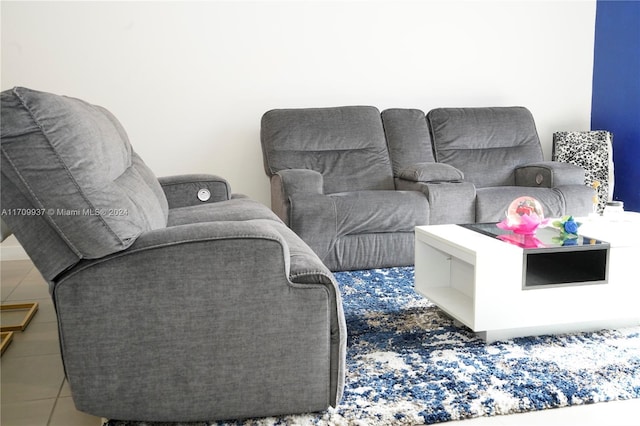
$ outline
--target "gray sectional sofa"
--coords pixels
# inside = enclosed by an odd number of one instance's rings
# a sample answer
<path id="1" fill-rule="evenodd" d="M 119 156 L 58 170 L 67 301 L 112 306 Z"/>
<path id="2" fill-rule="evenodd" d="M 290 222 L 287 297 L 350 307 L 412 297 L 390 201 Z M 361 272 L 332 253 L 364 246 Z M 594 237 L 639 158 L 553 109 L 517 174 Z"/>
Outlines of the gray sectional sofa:
<path id="1" fill-rule="evenodd" d="M 593 190 L 584 184 L 584 170 L 574 165 L 545 161 L 532 114 L 524 107 L 467 108 L 437 108 L 427 114 L 417 109 L 388 109 L 382 112 L 371 106 L 346 106 L 330 108 L 278 109 L 264 113 L 261 123 L 261 139 L 265 170 L 271 182 L 271 209 L 311 247 L 331 270 L 362 269 L 413 264 L 414 242 L 413 235 L 415 225 L 501 221 L 511 200 L 528 194 L 540 201 L 548 218 L 566 214 L 583 215 L 592 211 Z"/>
<path id="2" fill-rule="evenodd" d="M 133 149 L 123 128 L 109 111 L 80 100 L 17 87 L 1 93 L 1 183 L 2 217 L 49 284 L 57 315 L 62 360 L 76 409 L 110 419 L 168 422 L 204 421 L 317 411 L 340 402 L 345 376 L 346 330 L 340 295 L 333 275 L 306 244 L 263 205 L 245 197 L 233 196 L 226 180 L 212 175 L 185 175 L 157 179 Z"/>

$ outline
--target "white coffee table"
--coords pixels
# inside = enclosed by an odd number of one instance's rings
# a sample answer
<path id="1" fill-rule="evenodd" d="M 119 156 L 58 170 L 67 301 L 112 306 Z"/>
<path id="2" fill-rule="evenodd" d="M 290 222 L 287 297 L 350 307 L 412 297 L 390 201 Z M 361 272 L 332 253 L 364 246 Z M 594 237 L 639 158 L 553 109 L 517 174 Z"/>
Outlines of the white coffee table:
<path id="1" fill-rule="evenodd" d="M 525 286 L 526 266 L 526 249 L 457 225 L 437 225 L 415 227 L 415 288 L 453 318 L 471 329 L 488 342 L 524 336 L 616 328 L 640 324 L 640 213 L 626 213 L 615 218 L 578 218 L 583 224 L 580 228 L 580 234 L 610 243 L 607 260 L 607 271 L 603 277 L 596 277 L 591 280 L 547 285 Z M 584 261 L 585 268 L 589 268 L 592 261 Z"/>

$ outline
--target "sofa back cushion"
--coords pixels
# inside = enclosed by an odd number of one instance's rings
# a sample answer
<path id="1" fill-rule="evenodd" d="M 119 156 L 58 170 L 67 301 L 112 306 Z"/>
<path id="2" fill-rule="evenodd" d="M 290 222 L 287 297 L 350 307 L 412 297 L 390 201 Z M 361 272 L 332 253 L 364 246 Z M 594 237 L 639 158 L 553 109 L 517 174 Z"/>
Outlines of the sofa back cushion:
<path id="1" fill-rule="evenodd" d="M 345 107 L 271 110 L 263 115 L 261 123 L 261 138 L 265 171 L 270 177 L 282 169 L 308 169 L 317 171 L 323 175 L 323 189 L 326 194 L 350 191 L 365 190 L 394 189 L 392 170 L 379 111 L 375 107 L 361 106 L 347 106 Z"/>
<path id="2" fill-rule="evenodd" d="M 399 177 L 401 171 L 407 167 L 413 166 L 420 163 L 430 163 L 435 162 L 429 130 L 424 112 L 418 109 L 407 109 L 396 108 L 384 110 L 381 114 L 390 155 L 394 174 L 394 176 Z"/>
<path id="3" fill-rule="evenodd" d="M 30 255 L 41 250 L 37 247 L 45 243 L 28 232 L 19 232 L 19 229 L 41 227 L 39 234 L 58 239 L 54 242 L 47 240 L 48 251 L 47 255 L 55 259 L 58 253 L 73 253 L 76 262 L 83 258 L 97 258 L 128 248 L 143 231 L 166 227 L 168 211 L 166 198 L 155 176 L 132 149 L 125 131 L 115 117 L 105 109 L 80 100 L 22 88 L 15 88 L 1 93 L 2 117 L 1 130 L 3 209 L 32 207 L 32 215 L 12 215 L 9 225 Z M 58 262 L 47 260 L 47 278 L 73 264 L 73 256 L 66 256 Z"/>
<path id="4" fill-rule="evenodd" d="M 428 122 L 437 161 L 452 165 L 463 172 L 466 180 L 480 187 L 515 185 L 515 168 L 521 165 L 544 160 L 533 117 L 527 109 L 522 107 L 485 107 L 483 108 L 440 108 L 430 111 L 427 115 Z"/>

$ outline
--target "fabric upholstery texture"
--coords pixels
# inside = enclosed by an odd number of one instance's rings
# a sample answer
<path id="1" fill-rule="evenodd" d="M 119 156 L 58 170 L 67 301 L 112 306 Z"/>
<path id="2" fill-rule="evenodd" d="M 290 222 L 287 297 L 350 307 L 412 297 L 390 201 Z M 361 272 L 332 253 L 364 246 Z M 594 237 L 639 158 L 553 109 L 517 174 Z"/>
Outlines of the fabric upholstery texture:
<path id="1" fill-rule="evenodd" d="M 4 221 L 0 219 L 0 242 L 3 241 L 11 235 L 11 231 Z"/>
<path id="2" fill-rule="evenodd" d="M 539 188 L 525 188 L 513 186 L 501 186 L 499 187 L 477 188 L 476 203 L 476 222 L 480 223 L 493 222 L 499 221 L 506 217 L 507 208 L 514 199 L 523 196 L 529 196 L 534 198 L 540 202 L 543 208 L 545 217 L 560 217 L 564 215 L 566 211 L 564 196 L 557 189 Z"/>
<path id="3" fill-rule="evenodd" d="M 393 173 L 380 113 L 375 107 L 361 106 L 345 107 L 273 110 L 264 114 L 261 124 L 261 139 L 266 172 L 270 179 L 272 210 L 311 247 L 331 270 L 370 268 L 394 264 L 413 264 L 413 247 L 391 253 L 383 247 L 395 245 L 396 233 L 408 233 L 411 240 L 414 226 L 428 223 L 428 205 L 424 196 L 414 192 L 395 191 Z M 347 254 L 341 249 L 343 238 L 361 245 L 347 244 L 359 254 Z M 406 241 L 408 236 L 401 236 L 401 240 Z"/>
<path id="4" fill-rule="evenodd" d="M 533 193 L 541 199 L 547 215 L 575 214 L 588 214 L 589 188 L 584 188 L 582 168 L 544 161 L 533 117 L 524 107 L 466 108 L 437 108 L 426 114 L 418 109 L 391 108 L 379 113 L 375 107 L 355 106 L 351 107 L 287 109 L 268 111 L 262 118 L 261 139 L 265 170 L 270 180 L 272 210 L 311 247 L 332 271 L 413 264 L 412 227 L 430 224 L 488 222 L 500 221 L 512 199 Z M 386 151 L 381 143 L 386 140 Z"/>
<path id="5" fill-rule="evenodd" d="M 156 178 L 132 149 L 124 129 L 107 110 L 79 100 L 21 88 L 2 92 L 2 140 L 3 168 L 8 167 L 20 186 L 30 192 L 26 196 L 34 207 L 46 213 L 47 221 L 79 258 L 97 258 L 127 248 L 144 231 L 165 227 L 168 213 L 167 201 Z"/>
<path id="6" fill-rule="evenodd" d="M 6 211 L 12 209 L 18 212 L 32 212 L 38 214 L 28 215 L 2 215 L 5 221 L 18 241 L 27 253 L 42 275 L 47 280 L 52 280 L 63 271 L 79 262 L 81 258 L 77 252 L 73 250 L 61 236 L 58 230 L 54 227 L 41 207 L 36 207 L 28 189 L 8 163 L 6 157 L 2 155 L 0 168 L 2 175 L 0 182 L 2 190 L 0 192 L 2 207 Z M 50 255 L 55 252 L 55 256 Z"/>
<path id="7" fill-rule="evenodd" d="M 593 199 L 595 192 L 591 187 L 584 185 L 561 185 L 553 189 L 560 193 L 564 201 L 564 214 L 574 214 L 577 216 L 585 215 L 589 213 L 593 212 Z"/>
<path id="8" fill-rule="evenodd" d="M 529 111 L 521 107 L 497 107 L 493 108 L 439 108 L 429 111 L 428 118 L 437 161 L 452 165 L 463 172 L 467 180 L 474 183 L 477 188 L 506 185 L 515 185 L 514 169 L 518 166 L 543 160 L 542 151 L 533 119 Z"/>
<path id="9" fill-rule="evenodd" d="M 442 163 L 419 163 L 403 168 L 396 175 L 402 179 L 418 182 L 443 182 L 462 181 L 464 178 L 464 174 L 460 171 L 452 166 Z"/>
<path id="10" fill-rule="evenodd" d="M 274 211 L 285 224 L 289 225 L 290 198 L 295 194 L 301 193 L 314 194 L 323 194 L 323 178 L 322 174 L 314 170 L 298 169 L 284 169 L 275 173 L 270 179 L 271 187 L 271 204 Z"/>
<path id="11" fill-rule="evenodd" d="M 195 174 L 157 178 L 132 149 L 123 129 L 109 111 L 76 99 L 20 88 L 2 93 L 1 190 L 3 210 L 37 213 L 2 216 L 48 282 L 56 309 L 62 359 L 75 407 L 94 416 L 126 420 L 169 422 L 207 421 L 319 411 L 339 403 L 345 383 L 346 330 L 341 298 L 333 275 L 308 245 L 265 206 L 240 194 L 232 194 L 227 180 L 214 175 Z M 197 194 L 202 188 L 210 192 L 203 202 Z M 120 214 L 102 209 L 124 209 Z"/>
<path id="12" fill-rule="evenodd" d="M 338 259 L 335 255 L 335 246 L 340 239 L 350 235 L 379 234 L 383 237 L 375 240 L 379 242 L 386 237 L 390 238 L 394 233 L 403 232 L 413 233 L 414 226 L 427 223 L 428 213 L 428 205 L 425 197 L 417 192 L 409 191 L 358 191 L 328 195 L 298 193 L 291 197 L 291 208 L 290 227 L 313 248 L 323 262 L 332 270 L 345 267 L 351 269 L 345 259 Z M 364 261 L 359 262 L 360 268 L 370 268 L 378 265 L 372 261 L 368 263 Z M 402 258 L 401 262 L 411 264 L 413 260 L 412 252 L 409 251 L 410 256 Z M 362 257 L 366 259 L 367 247 L 360 247 Z M 384 248 L 374 249 L 384 251 Z"/>
<path id="13" fill-rule="evenodd" d="M 169 210 L 168 227 L 177 226 L 194 223 L 225 221 L 223 222 L 254 220 L 255 219 L 267 219 L 280 222 L 276 215 L 259 202 L 248 198 L 239 198 L 213 203 L 203 204 L 173 209 Z"/>
<path id="14" fill-rule="evenodd" d="M 334 194 L 330 196 L 334 203 L 337 219 L 337 231 L 340 235 L 382 232 L 411 232 L 417 224 L 426 223 L 426 215 L 428 208 L 425 198 L 420 194 L 413 191 L 360 191 L 354 192 Z M 377 209 L 371 209 L 374 205 Z"/>
<path id="15" fill-rule="evenodd" d="M 167 199 L 170 208 L 177 208 L 205 203 L 213 203 L 218 201 L 229 200 L 231 196 L 231 189 L 229 183 L 223 178 L 213 175 L 196 174 L 194 175 L 182 175 L 158 178 Z M 199 199 L 201 190 L 209 191 L 205 196 L 208 199 Z"/>
<path id="16" fill-rule="evenodd" d="M 585 172 L 582 168 L 571 164 L 550 161 L 546 162 L 533 163 L 516 168 L 515 172 L 516 186 L 541 186 L 551 188 L 566 185 L 583 185 Z"/>
<path id="17" fill-rule="evenodd" d="M 474 223 L 476 218 L 475 211 L 476 188 L 471 182 L 418 182 L 402 179 L 396 179 L 396 185 L 399 190 L 412 191 L 418 191 L 424 194 L 427 199 L 429 208 L 428 217 L 428 224 L 469 223 Z"/>
<path id="18" fill-rule="evenodd" d="M 401 170 L 418 163 L 435 163 L 429 130 L 424 112 L 417 109 L 405 109 L 396 108 L 384 110 L 381 114 L 383 122 L 385 135 L 388 143 L 390 157 L 392 161 L 394 175 L 397 176 Z"/>
<path id="19" fill-rule="evenodd" d="M 64 350 L 65 366 L 78 409 L 109 418 L 142 419 L 150 421 L 222 419 L 320 410 L 339 399 L 341 375 L 340 352 L 345 349 L 340 336 L 344 329 L 339 313 L 340 298 L 335 294 L 334 282 L 326 269 L 320 266 L 314 274 L 323 276 L 323 282 L 312 284 L 296 284 L 287 280 L 289 253 L 283 237 L 268 224 L 257 220 L 184 225 L 146 233 L 126 252 L 86 263 L 60 279 L 54 292 Z M 251 259 L 260 259 L 260 272 L 246 266 Z M 87 315 L 86 306 L 94 305 L 95 315 Z M 237 262 L 240 252 L 246 261 Z M 331 345 L 336 357 L 331 362 Z M 217 261 L 210 261 L 213 252 Z M 222 281 L 211 277 L 226 277 Z"/>
<path id="20" fill-rule="evenodd" d="M 414 231 L 411 232 L 377 233 L 348 235 L 336 240 L 326 258 L 327 263 L 336 265 L 335 270 L 361 270 L 371 269 L 371 264 L 381 268 L 391 265 L 400 265 L 413 262 Z"/>
<path id="21" fill-rule="evenodd" d="M 261 137 L 266 174 L 270 176 L 283 169 L 308 169 L 317 171 L 323 175 L 323 189 L 326 194 L 349 191 L 364 190 L 393 190 L 393 177 L 379 111 L 375 107 L 355 106 L 353 107 L 297 109 L 273 110 L 263 114 L 261 128 Z"/>

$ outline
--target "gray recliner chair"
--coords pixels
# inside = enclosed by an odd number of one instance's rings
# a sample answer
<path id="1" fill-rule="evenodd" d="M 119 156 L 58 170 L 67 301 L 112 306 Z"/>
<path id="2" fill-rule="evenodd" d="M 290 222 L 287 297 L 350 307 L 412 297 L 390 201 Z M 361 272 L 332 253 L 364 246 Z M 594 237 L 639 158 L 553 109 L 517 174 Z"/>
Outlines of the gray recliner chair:
<path id="1" fill-rule="evenodd" d="M 271 206 L 275 213 L 313 249 L 331 270 L 363 269 L 413 264 L 414 226 L 428 224 L 429 211 L 427 198 L 418 191 L 396 191 L 393 172 L 384 134 L 380 113 L 374 106 L 348 106 L 332 108 L 280 109 L 269 111 L 262 116 L 261 137 L 265 170 L 271 182 Z"/>
<path id="2" fill-rule="evenodd" d="M 157 179 L 132 148 L 122 127 L 108 111 L 80 100 L 16 87 L 1 94 L 2 208 L 5 220 L 50 286 L 58 321 L 61 353 L 66 374 L 77 409 L 103 418 L 170 422 L 242 418 L 324 410 L 340 401 L 344 383 L 346 336 L 341 300 L 335 279 L 310 248 L 263 205 L 244 197 L 232 195 L 227 181 L 212 175 L 188 175 Z"/>
<path id="3" fill-rule="evenodd" d="M 560 217 L 566 214 L 585 215 L 592 211 L 593 189 L 584 184 L 584 169 L 575 165 L 552 161 L 545 161 L 533 117 L 529 110 L 523 107 L 483 107 L 479 108 L 439 108 L 429 111 L 427 117 L 436 161 L 452 166 L 463 173 L 465 181 L 473 184 L 476 188 L 475 219 L 476 223 L 497 222 L 504 218 L 506 208 L 512 200 L 522 196 L 534 196 L 542 205 L 546 217 Z"/>

